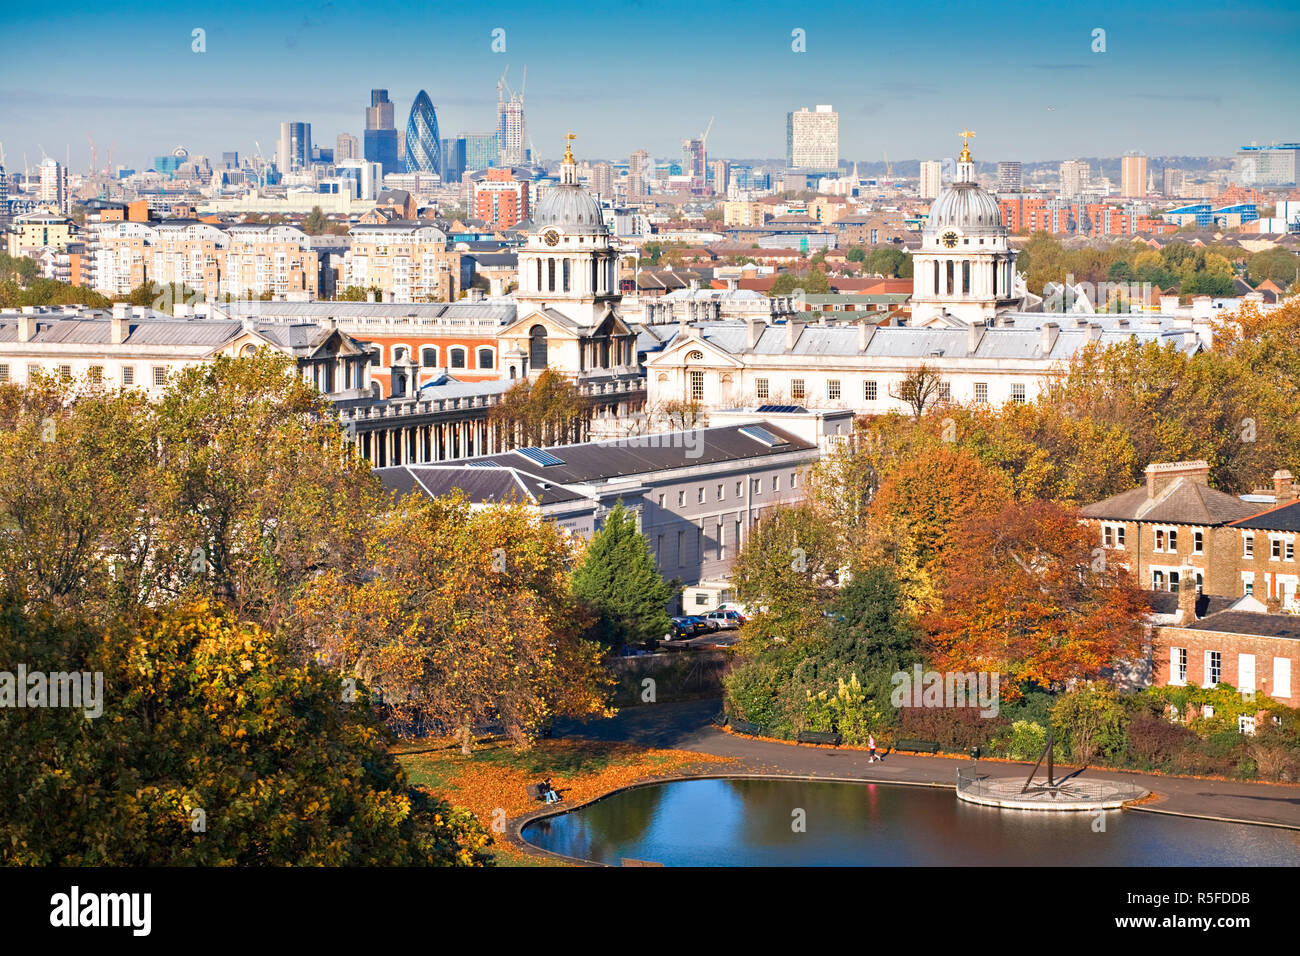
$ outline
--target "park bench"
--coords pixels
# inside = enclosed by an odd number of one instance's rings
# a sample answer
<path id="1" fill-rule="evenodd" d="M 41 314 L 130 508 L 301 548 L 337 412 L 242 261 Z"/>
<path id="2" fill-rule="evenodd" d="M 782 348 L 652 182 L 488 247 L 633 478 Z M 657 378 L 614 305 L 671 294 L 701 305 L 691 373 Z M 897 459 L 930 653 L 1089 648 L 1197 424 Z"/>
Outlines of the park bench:
<path id="1" fill-rule="evenodd" d="M 531 800 L 544 801 L 546 794 L 546 788 L 544 784 L 540 783 L 527 784 L 526 791 Z"/>
<path id="2" fill-rule="evenodd" d="M 901 738 L 895 742 L 893 749 L 895 752 L 904 751 L 921 753 L 919 752 L 937 753 L 940 748 L 939 742 L 910 738 Z"/>
<path id="3" fill-rule="evenodd" d="M 712 722 L 715 726 L 724 727 L 728 724 L 728 717 L 725 711 L 720 711 L 712 718 Z"/>
<path id="4" fill-rule="evenodd" d="M 842 740 L 841 734 L 834 732 L 827 732 L 809 731 L 805 730 L 797 733 L 796 742 L 800 744 L 823 744 L 835 746 L 839 746 Z"/>
<path id="5" fill-rule="evenodd" d="M 763 729 L 757 725 L 744 720 L 731 720 L 730 725 L 734 732 L 750 736 L 764 736 Z"/>

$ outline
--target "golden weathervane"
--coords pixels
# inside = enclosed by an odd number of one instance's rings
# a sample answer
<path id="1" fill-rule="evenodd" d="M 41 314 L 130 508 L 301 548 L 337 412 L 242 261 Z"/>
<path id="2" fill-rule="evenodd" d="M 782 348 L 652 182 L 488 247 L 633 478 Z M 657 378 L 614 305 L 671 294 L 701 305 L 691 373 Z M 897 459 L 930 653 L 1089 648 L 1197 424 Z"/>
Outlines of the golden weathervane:
<path id="1" fill-rule="evenodd" d="M 960 162 L 967 163 L 972 161 L 972 156 L 969 149 L 968 143 L 968 139 L 972 138 L 976 135 L 974 131 L 967 130 L 963 130 L 959 135 L 963 137 L 963 147 L 960 156 Z"/>
<path id="2" fill-rule="evenodd" d="M 564 164 L 574 164 L 575 160 L 571 148 L 572 141 L 578 137 L 570 131 L 566 135 L 566 151 L 563 160 Z"/>

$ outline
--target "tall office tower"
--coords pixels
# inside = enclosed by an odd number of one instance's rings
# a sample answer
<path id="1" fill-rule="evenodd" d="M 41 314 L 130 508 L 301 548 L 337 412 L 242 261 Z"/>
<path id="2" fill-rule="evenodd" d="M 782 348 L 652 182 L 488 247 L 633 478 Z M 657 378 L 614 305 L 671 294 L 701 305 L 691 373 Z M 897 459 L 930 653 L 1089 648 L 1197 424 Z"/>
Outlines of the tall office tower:
<path id="1" fill-rule="evenodd" d="M 444 183 L 459 183 L 466 168 L 466 145 L 464 136 L 459 136 L 442 140 L 442 166 L 441 175 Z"/>
<path id="2" fill-rule="evenodd" d="M 464 141 L 464 165 L 463 170 L 468 172 L 480 170 L 497 165 L 500 153 L 498 135 L 486 133 L 462 133 L 459 138 Z"/>
<path id="3" fill-rule="evenodd" d="M 730 160 L 715 160 L 708 163 L 711 183 L 715 194 L 726 195 L 729 187 L 730 173 Z"/>
<path id="4" fill-rule="evenodd" d="M 502 166 L 521 165 L 528 161 L 526 145 L 527 141 L 524 107 L 523 91 L 511 91 L 505 82 L 504 77 L 498 81 L 497 134 L 499 154 L 498 164 Z"/>
<path id="5" fill-rule="evenodd" d="M 359 139 L 349 133 L 341 133 L 337 136 L 334 157 L 336 163 L 362 159 Z"/>
<path id="6" fill-rule="evenodd" d="M 439 134 L 436 112 L 430 99 L 425 91 L 421 90 L 417 95 L 411 108 L 406 131 L 405 167 L 407 172 L 427 172 L 442 175 L 442 143 Z"/>
<path id="7" fill-rule="evenodd" d="M 1166 197 L 1177 197 L 1182 196 L 1185 182 L 1185 171 L 1178 169 L 1165 168 L 1162 174 L 1162 194 Z"/>
<path id="8" fill-rule="evenodd" d="M 1023 188 L 1022 163 L 1013 161 L 998 162 L 997 168 L 998 176 L 997 192 L 1020 192 Z"/>
<path id="9" fill-rule="evenodd" d="M 639 150 L 632 153 L 629 159 L 627 197 L 629 201 L 638 200 L 646 196 L 646 175 L 652 171 L 649 152 L 643 150 Z"/>
<path id="10" fill-rule="evenodd" d="M 0 165 L 0 226 L 9 224 L 8 182 L 7 174 L 3 165 Z"/>
<path id="11" fill-rule="evenodd" d="M 305 168 L 310 165 L 312 156 L 311 137 L 311 127 L 309 123 L 293 122 L 281 122 L 279 149 L 277 155 L 277 164 L 281 173 L 287 173 L 293 170 Z"/>
<path id="12" fill-rule="evenodd" d="M 838 171 L 838 114 L 834 112 L 831 105 L 817 105 L 813 111 L 804 108 L 787 114 L 787 165 L 791 168 L 803 168 L 826 171 Z"/>
<path id="13" fill-rule="evenodd" d="M 50 205 L 62 213 L 67 214 L 70 208 L 70 201 L 68 185 L 68 169 L 52 158 L 47 157 L 39 166 L 40 179 L 37 199 L 40 203 Z"/>
<path id="14" fill-rule="evenodd" d="M 371 89 L 371 105 L 365 110 L 364 157 L 367 161 L 380 163 L 384 174 L 401 171 L 402 166 L 399 160 L 397 141 L 397 131 L 394 124 L 394 107 L 388 96 L 387 89 Z"/>
<path id="15" fill-rule="evenodd" d="M 942 181 L 943 163 L 939 161 L 921 161 L 920 166 L 919 196 L 923 199 L 936 199 L 942 190 Z"/>
<path id="16" fill-rule="evenodd" d="M 692 181 L 702 185 L 706 178 L 706 164 L 705 141 L 701 139 L 683 139 L 681 143 L 682 149 L 682 174 L 691 177 Z"/>
<path id="17" fill-rule="evenodd" d="M 612 200 L 614 196 L 613 181 L 613 166 L 607 162 L 598 162 L 593 165 L 590 187 L 592 192 L 602 199 Z"/>
<path id="18" fill-rule="evenodd" d="M 222 168 L 227 169 L 239 169 L 239 159 L 237 151 L 226 151 L 222 153 Z"/>
<path id="19" fill-rule="evenodd" d="M 1283 143 L 1260 146 L 1256 143 L 1240 148 L 1235 159 L 1234 180 L 1240 184 L 1250 186 L 1289 185 L 1297 183 L 1300 172 L 1300 143 Z"/>
<path id="20" fill-rule="evenodd" d="M 1060 198 L 1066 199 L 1075 198 L 1088 188 L 1090 180 L 1090 166 L 1086 161 L 1074 160 L 1068 160 L 1061 163 L 1059 169 L 1060 185 L 1059 190 Z"/>
<path id="21" fill-rule="evenodd" d="M 1148 179 L 1147 158 L 1139 152 L 1134 151 L 1124 155 L 1121 160 L 1121 196 L 1128 198 L 1144 198 L 1147 194 L 1147 183 Z"/>

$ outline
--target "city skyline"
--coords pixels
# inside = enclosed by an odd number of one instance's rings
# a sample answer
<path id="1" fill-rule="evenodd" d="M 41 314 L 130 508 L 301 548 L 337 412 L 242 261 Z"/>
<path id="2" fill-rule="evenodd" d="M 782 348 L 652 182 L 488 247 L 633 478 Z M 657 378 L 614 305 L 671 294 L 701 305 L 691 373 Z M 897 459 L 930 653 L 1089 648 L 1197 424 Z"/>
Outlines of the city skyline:
<path id="1" fill-rule="evenodd" d="M 955 22 L 940 5 L 921 3 L 903 23 L 873 21 L 850 5 L 832 4 L 812 16 L 754 9 L 732 17 L 714 40 L 699 36 L 686 50 L 636 42 L 638 25 L 690 13 L 685 4 L 611 10 L 577 38 L 564 29 L 564 2 L 541 13 L 518 4 L 433 16 L 407 3 L 392 4 L 382 25 L 338 9 L 330 2 L 280 11 L 237 2 L 209 16 L 144 2 L 109 17 L 86 5 L 49 10 L 19 9 L 8 17 L 13 53 L 0 86 L 0 127 L 10 169 L 39 163 L 43 152 L 79 171 L 89 166 L 88 136 L 94 136 L 102 166 L 110 143 L 117 163 L 140 169 L 181 143 L 197 154 L 272 152 L 282 121 L 310 122 L 320 143 L 363 132 L 360 110 L 372 88 L 388 88 L 398 116 L 406 115 L 418 90 L 427 89 L 445 135 L 493 128 L 499 76 L 528 67 L 528 137 L 540 157 L 556 158 L 564 131 L 577 131 L 580 158 L 624 158 L 642 147 L 658 158 L 679 155 L 681 138 L 695 135 L 716 115 L 708 146 L 709 156 L 778 158 L 785 153 L 786 114 L 813 103 L 830 103 L 840 116 L 840 157 L 847 159 L 922 159 L 952 154 L 953 131 L 969 126 L 980 133 L 973 146 L 977 160 L 1039 162 L 1082 156 L 1117 156 L 1136 148 L 1150 155 L 1231 155 L 1240 145 L 1296 139 L 1288 95 L 1300 79 L 1300 12 L 1281 3 L 1256 8 L 1248 19 L 1204 1 L 1179 8 L 1177 17 L 1101 3 L 1081 12 L 1002 7 L 1002 15 Z M 413 36 L 437 26 L 438 55 L 373 57 L 377 42 L 392 45 L 390 22 L 408 22 Z M 1169 70 L 1197 53 L 1213 36 L 1215 71 Z M 1224 88 L 1222 77 L 1247 73 L 1270 81 L 1239 98 Z M 574 54 L 602 49 L 614 53 L 614 67 L 574 67 Z M 56 46 L 64 56 L 58 71 L 41 71 L 40 62 Z M 328 60 L 330 85 L 302 76 Z M 119 40 L 139 56 L 100 58 Z M 1092 52 L 1095 29 L 1105 30 L 1105 52 Z M 794 30 L 803 30 L 806 53 L 792 52 Z M 149 32 L 137 33 L 139 17 L 149 17 Z M 665 117 L 647 124 L 646 108 Z"/>

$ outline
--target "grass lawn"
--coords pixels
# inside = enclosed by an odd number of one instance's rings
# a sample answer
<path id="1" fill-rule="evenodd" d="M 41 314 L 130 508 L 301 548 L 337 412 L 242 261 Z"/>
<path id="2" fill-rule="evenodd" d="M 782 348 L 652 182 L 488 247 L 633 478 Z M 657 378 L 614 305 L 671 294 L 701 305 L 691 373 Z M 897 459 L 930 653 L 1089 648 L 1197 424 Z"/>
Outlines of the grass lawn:
<path id="1" fill-rule="evenodd" d="M 519 750 L 508 740 L 481 742 L 470 756 L 461 754 L 458 742 L 430 738 L 400 743 L 395 749 L 413 785 L 427 788 L 457 806 L 470 808 L 489 829 L 495 819 L 514 817 L 541 806 L 527 797 L 526 786 L 549 776 L 566 803 L 576 804 L 642 779 L 705 769 L 735 760 L 682 750 L 659 750 L 626 743 L 576 739 L 540 740 L 529 750 Z M 498 833 L 492 852 L 498 865 L 547 865 L 541 859 L 513 850 Z"/>

